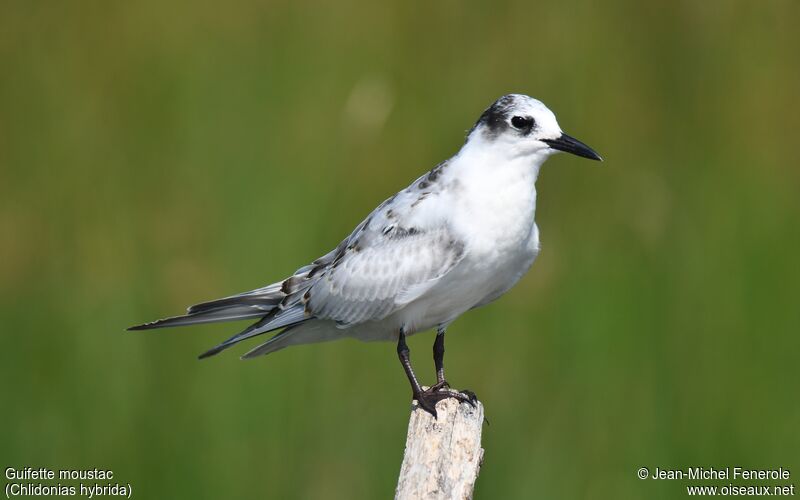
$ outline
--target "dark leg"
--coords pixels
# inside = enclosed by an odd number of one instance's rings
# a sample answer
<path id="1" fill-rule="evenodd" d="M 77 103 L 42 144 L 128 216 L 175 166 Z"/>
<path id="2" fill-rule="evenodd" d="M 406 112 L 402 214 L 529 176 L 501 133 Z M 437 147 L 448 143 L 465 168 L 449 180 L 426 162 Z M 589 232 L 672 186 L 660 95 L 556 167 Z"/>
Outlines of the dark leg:
<path id="1" fill-rule="evenodd" d="M 398 356 L 408 379 L 412 387 L 412 392 L 414 397 L 422 392 L 421 387 L 414 373 L 410 360 L 410 351 L 405 340 L 405 333 L 402 328 L 399 333 L 399 337 L 397 347 Z"/>
<path id="2" fill-rule="evenodd" d="M 439 389 L 443 387 L 449 387 L 449 385 L 445 379 L 444 374 L 443 359 L 445 351 L 444 338 L 446 329 L 441 327 L 437 329 L 437 333 L 435 341 L 433 345 L 433 356 L 436 370 L 437 382 L 433 387 L 435 389 Z"/>
<path id="3" fill-rule="evenodd" d="M 412 389 L 412 398 L 416 400 L 421 408 L 437 418 L 437 414 L 435 406 L 438 401 L 451 397 L 470 404 L 474 406 L 475 396 L 471 393 L 462 394 L 458 392 L 444 391 L 439 390 L 441 386 L 435 389 L 431 388 L 423 390 L 413 370 L 410 360 L 410 351 L 405 340 L 405 332 L 401 329 L 399 333 L 397 348 L 398 356 L 403 367 Z M 437 362 L 437 379 L 438 377 L 440 362 Z M 442 350 L 441 354 L 443 355 L 443 335 L 442 338 Z M 441 371 L 443 378 L 443 367 Z"/>

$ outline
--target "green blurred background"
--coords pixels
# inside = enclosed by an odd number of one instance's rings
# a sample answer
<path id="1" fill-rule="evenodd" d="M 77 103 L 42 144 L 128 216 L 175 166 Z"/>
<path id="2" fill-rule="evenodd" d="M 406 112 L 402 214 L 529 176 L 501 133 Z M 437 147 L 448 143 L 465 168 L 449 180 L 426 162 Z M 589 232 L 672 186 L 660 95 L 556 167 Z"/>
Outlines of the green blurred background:
<path id="1" fill-rule="evenodd" d="M 447 376 L 455 386 L 473 388 L 487 406 L 486 459 L 476 492 L 478 498 L 684 498 L 686 481 L 639 481 L 636 468 L 706 466 L 789 467 L 800 484 L 800 402 L 797 396 L 800 311 L 800 146 L 799 2 L 792 0 L 501 2 L 261 2 L 237 0 L 230 2 L 3 2 L 0 11 L 0 308 L 2 314 L 0 456 L 4 467 L 110 467 L 138 498 L 386 498 L 392 495 L 402 454 L 411 396 L 392 344 L 348 341 L 295 348 L 247 363 L 237 360 L 243 348 L 200 363 L 195 356 L 238 330 L 240 323 L 125 334 L 128 325 L 179 313 L 189 304 L 265 285 L 334 247 L 375 205 L 460 148 L 466 130 L 493 99 L 509 91 L 534 95 L 556 112 L 563 129 L 597 149 L 607 159 L 601 166 L 566 154 L 549 160 L 538 182 L 543 251 L 531 272 L 502 300 L 461 317 L 449 330 Z M 409 340 L 415 363 L 428 382 L 433 379 L 429 332 Z"/>

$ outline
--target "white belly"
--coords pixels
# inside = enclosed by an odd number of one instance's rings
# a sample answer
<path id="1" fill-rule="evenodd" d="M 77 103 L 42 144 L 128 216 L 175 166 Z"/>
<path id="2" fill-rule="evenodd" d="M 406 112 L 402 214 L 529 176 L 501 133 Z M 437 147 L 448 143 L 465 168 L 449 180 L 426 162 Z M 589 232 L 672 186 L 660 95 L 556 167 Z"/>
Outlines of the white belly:
<path id="1" fill-rule="evenodd" d="M 423 330 L 440 325 L 446 325 L 468 310 L 484 305 L 498 298 L 516 284 L 532 265 L 539 251 L 538 228 L 534 225 L 527 238 L 514 248 L 501 248 L 490 256 L 484 255 L 467 256 L 464 261 L 427 294 L 405 308 L 409 319 L 413 321 L 416 313 L 420 313 L 414 322 L 415 330 Z"/>
<path id="2" fill-rule="evenodd" d="M 409 335 L 440 326 L 445 326 L 470 309 L 487 304 L 503 295 L 529 270 L 539 252 L 539 237 L 538 228 L 534 224 L 526 240 L 515 248 L 505 248 L 493 253 L 493 259 L 484 254 L 467 255 L 461 263 L 426 293 L 404 307 L 380 321 L 368 322 L 340 331 L 345 334 L 365 341 L 380 340 L 396 340 L 399 329 L 404 328 Z"/>

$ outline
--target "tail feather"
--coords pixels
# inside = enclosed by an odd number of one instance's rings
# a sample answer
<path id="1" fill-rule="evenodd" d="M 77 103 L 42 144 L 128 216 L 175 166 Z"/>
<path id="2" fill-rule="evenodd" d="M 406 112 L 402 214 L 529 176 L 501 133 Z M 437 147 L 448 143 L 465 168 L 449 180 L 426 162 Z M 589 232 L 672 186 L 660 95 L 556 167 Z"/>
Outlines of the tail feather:
<path id="1" fill-rule="evenodd" d="M 213 348 L 200 355 L 200 359 L 212 356 L 242 341 L 267 332 L 283 328 L 288 328 L 275 337 L 281 336 L 295 326 L 312 319 L 306 314 L 304 305 L 300 303 L 303 290 L 308 287 L 304 277 L 293 276 L 288 279 L 265 287 L 240 294 L 197 304 L 189 307 L 185 315 L 166 318 L 128 328 L 128 330 L 143 330 L 248 319 L 259 319 L 255 323 Z"/>
<path id="2" fill-rule="evenodd" d="M 199 324 L 231 321 L 256 318 L 264 316 L 267 312 L 249 307 L 230 308 L 202 313 L 192 313 L 185 315 L 166 318 L 143 324 L 130 327 L 126 329 L 132 331 L 145 330 L 170 327 L 185 326 Z"/>
<path id="3" fill-rule="evenodd" d="M 342 338 L 341 330 L 337 329 L 334 322 L 321 320 L 315 320 L 296 324 L 285 329 L 265 342 L 259 345 L 242 355 L 240 359 L 250 359 L 275 352 L 287 347 L 294 345 L 314 343 L 331 341 Z"/>
<path id="4" fill-rule="evenodd" d="M 286 327 L 291 327 L 312 319 L 306 315 L 303 307 L 295 307 L 285 310 L 275 309 L 259 321 L 251 325 L 241 332 L 231 337 L 227 340 L 200 355 L 198 359 L 203 359 L 215 355 L 232 346 L 247 339 L 275 330 Z"/>
<path id="5" fill-rule="evenodd" d="M 264 296 L 238 295 L 238 296 L 228 297 L 198 304 L 189 307 L 188 314 L 195 314 L 229 308 L 239 306 L 247 306 L 258 309 L 268 311 L 278 305 L 283 298 L 283 295 Z"/>
<path id="6" fill-rule="evenodd" d="M 286 294 L 281 293 L 280 282 L 265 287 L 240 294 L 197 304 L 188 308 L 186 315 L 171 317 L 131 327 L 127 330 L 143 330 L 170 327 L 258 318 L 264 317 L 277 307 Z"/>

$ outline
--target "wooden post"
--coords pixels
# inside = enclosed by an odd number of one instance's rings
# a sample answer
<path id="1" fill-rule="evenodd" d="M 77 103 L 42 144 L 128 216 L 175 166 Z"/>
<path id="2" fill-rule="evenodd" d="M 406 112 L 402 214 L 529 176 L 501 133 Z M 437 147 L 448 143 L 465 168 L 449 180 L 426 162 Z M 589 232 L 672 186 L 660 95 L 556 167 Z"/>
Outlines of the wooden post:
<path id="1" fill-rule="evenodd" d="M 482 461 L 484 451 L 481 447 L 481 436 L 484 419 L 483 405 L 476 401 L 476 408 L 451 398 L 439 402 L 436 407 L 438 419 L 413 404 L 409 425 L 404 456 L 395 496 L 395 500 L 424 499 L 471 499 Z"/>

